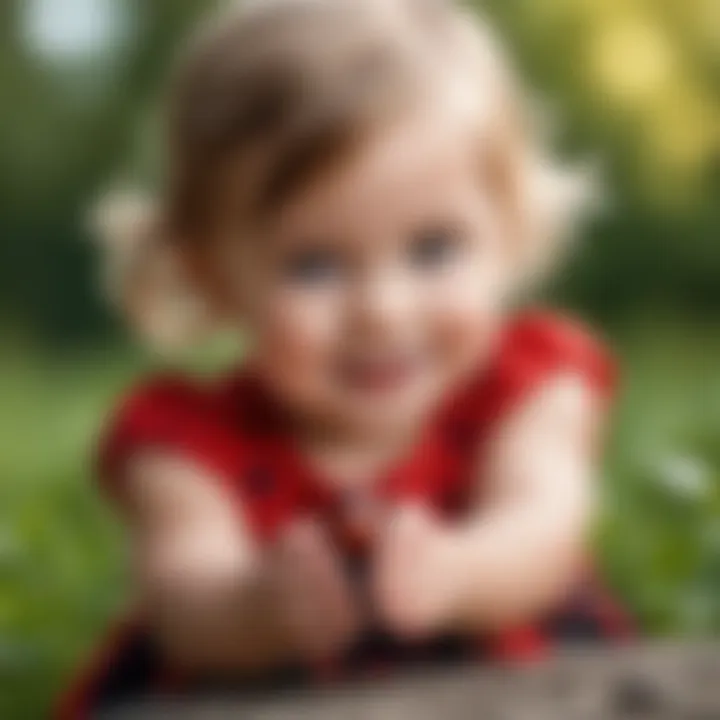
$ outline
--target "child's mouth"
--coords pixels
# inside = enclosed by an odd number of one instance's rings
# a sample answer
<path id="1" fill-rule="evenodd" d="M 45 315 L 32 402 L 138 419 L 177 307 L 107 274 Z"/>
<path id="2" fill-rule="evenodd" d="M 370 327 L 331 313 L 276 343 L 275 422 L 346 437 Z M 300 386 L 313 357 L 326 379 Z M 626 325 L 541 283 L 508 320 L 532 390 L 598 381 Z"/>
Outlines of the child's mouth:
<path id="1" fill-rule="evenodd" d="M 343 363 L 341 367 L 341 376 L 345 384 L 356 390 L 376 394 L 383 394 L 399 390 L 408 384 L 418 373 L 420 364 L 418 357 L 408 355 L 368 360 L 354 360 Z"/>

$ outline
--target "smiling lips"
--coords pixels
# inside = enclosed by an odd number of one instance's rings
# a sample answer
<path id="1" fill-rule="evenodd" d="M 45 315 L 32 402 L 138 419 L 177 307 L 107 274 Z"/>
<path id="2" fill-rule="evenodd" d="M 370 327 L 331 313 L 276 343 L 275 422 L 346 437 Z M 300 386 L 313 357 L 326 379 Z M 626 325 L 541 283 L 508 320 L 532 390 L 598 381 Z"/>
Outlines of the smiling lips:
<path id="1" fill-rule="evenodd" d="M 340 375 L 344 383 L 355 389 L 366 392 L 379 393 L 385 393 L 397 390 L 406 384 L 417 374 L 420 364 L 418 357 L 405 354 L 372 359 L 354 360 L 344 363 L 341 367 Z"/>

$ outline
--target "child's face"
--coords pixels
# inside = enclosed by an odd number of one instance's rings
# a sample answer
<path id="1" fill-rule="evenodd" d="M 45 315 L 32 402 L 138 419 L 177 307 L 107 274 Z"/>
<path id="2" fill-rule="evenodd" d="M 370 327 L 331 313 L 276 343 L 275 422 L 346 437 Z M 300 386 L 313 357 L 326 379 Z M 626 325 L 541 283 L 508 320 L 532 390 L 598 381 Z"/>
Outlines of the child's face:
<path id="1" fill-rule="evenodd" d="M 508 239 L 503 237 L 501 213 L 482 184 L 474 126 L 427 112 L 424 117 L 401 123 L 367 143 L 353 159 L 309 186 L 278 212 L 263 237 L 251 239 L 242 250 L 235 239 L 225 262 L 229 283 L 236 287 L 238 318 L 252 333 L 257 363 L 280 396 L 297 411 L 324 422 L 366 431 L 405 427 L 425 416 L 442 396 L 478 362 L 493 340 L 510 275 Z"/>

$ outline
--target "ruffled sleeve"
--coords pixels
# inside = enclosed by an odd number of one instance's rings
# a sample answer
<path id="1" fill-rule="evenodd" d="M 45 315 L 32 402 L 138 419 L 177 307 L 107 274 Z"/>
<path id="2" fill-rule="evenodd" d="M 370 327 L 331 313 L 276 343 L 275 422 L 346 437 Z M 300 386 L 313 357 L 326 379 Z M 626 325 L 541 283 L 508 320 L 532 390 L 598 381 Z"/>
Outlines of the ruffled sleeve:
<path id="1" fill-rule="evenodd" d="M 488 383 L 487 389 L 497 405 L 500 415 L 522 401 L 545 382 L 560 374 L 573 374 L 583 379 L 589 388 L 603 399 L 610 400 L 615 393 L 618 376 L 616 365 L 612 356 L 600 340 L 575 319 L 546 312 L 535 312 L 522 317 L 513 324 L 508 332 Z"/>
<path id="2" fill-rule="evenodd" d="M 614 359 L 601 341 L 576 320 L 547 312 L 536 311 L 519 316 L 506 329 L 491 362 L 454 404 L 450 415 L 452 431 L 459 444 L 472 449 L 491 436 L 493 429 L 527 400 L 547 382 L 562 374 L 574 374 L 581 378 L 603 403 L 610 404 L 618 385 L 618 374 Z"/>
<path id="3" fill-rule="evenodd" d="M 96 459 L 98 476 L 102 487 L 114 497 L 121 493 L 126 464 L 137 452 L 145 450 L 162 450 L 188 459 L 206 469 L 223 481 L 233 483 L 239 466 L 240 452 L 231 430 L 223 420 L 217 401 L 207 389 L 186 379 L 175 377 L 158 377 L 141 384 L 122 401 L 115 413 L 110 416 L 101 435 Z"/>

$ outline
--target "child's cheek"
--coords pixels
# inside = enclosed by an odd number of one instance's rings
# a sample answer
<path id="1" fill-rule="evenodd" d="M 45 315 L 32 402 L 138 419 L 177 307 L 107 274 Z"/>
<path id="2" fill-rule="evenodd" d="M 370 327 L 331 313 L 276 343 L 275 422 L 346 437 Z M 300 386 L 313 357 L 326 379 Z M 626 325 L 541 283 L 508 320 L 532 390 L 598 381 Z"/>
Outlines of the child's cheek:
<path id="1" fill-rule="evenodd" d="M 339 351 L 341 340 L 341 314 L 340 303 L 320 293 L 280 292 L 269 299 L 257 324 L 258 330 L 255 334 L 257 355 L 264 367 L 287 393 L 291 393 L 300 399 L 321 396 L 328 380 L 334 358 Z"/>
<path id="2" fill-rule="evenodd" d="M 503 305 L 499 272 L 485 271 L 476 265 L 460 269 L 456 275 L 436 297 L 437 303 L 433 312 L 429 315 L 434 321 L 434 332 L 440 354 L 444 357 L 450 374 L 461 374 L 475 366 L 488 351 L 502 321 Z"/>

